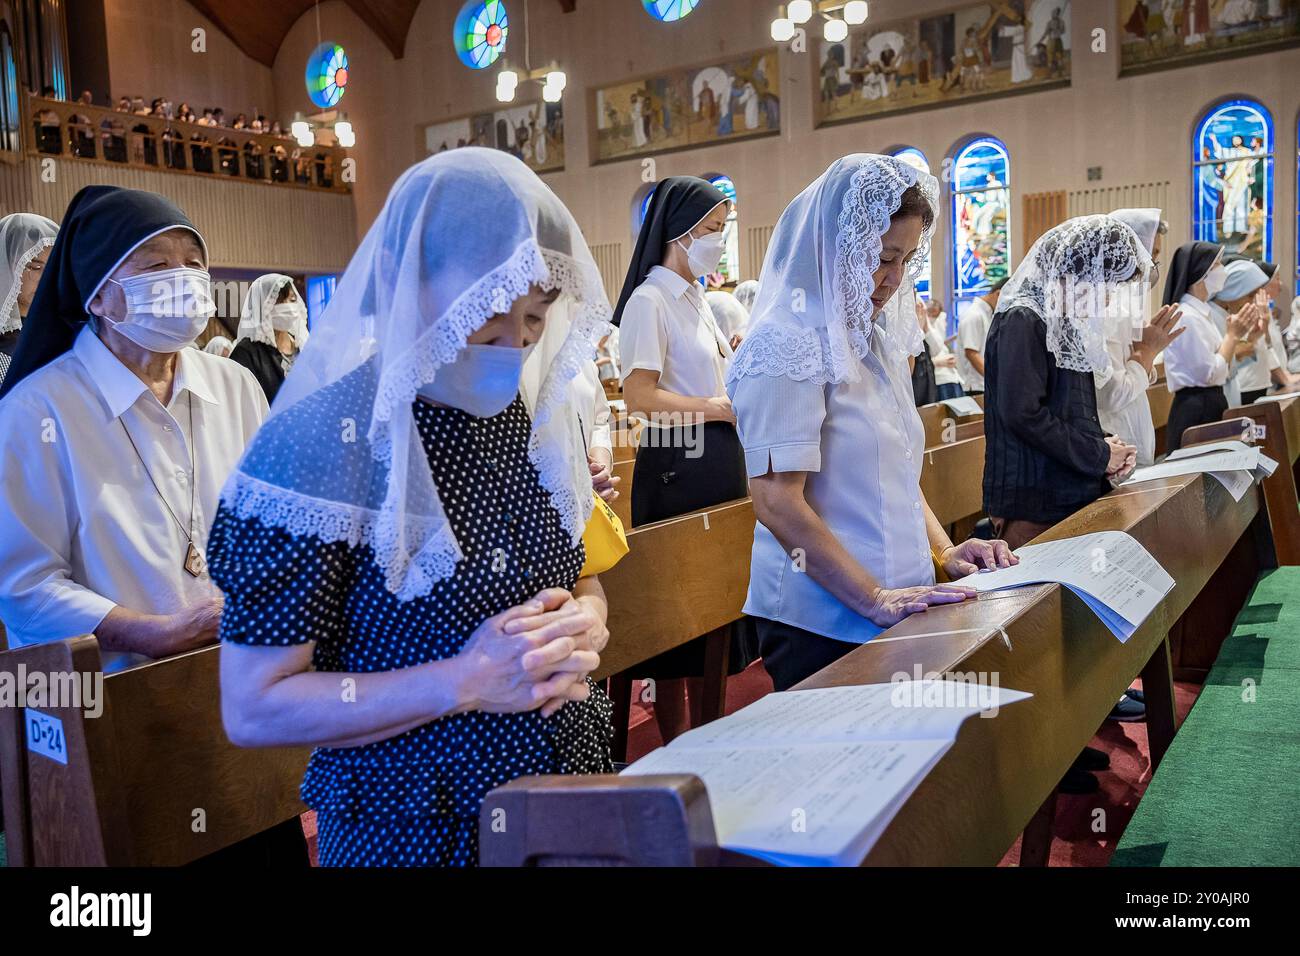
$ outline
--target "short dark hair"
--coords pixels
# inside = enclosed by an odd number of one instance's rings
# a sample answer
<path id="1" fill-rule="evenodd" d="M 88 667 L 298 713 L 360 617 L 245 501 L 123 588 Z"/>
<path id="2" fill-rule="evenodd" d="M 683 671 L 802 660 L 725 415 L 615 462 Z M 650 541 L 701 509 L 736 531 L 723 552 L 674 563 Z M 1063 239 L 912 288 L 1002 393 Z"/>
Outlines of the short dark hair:
<path id="1" fill-rule="evenodd" d="M 918 186 L 914 184 L 906 189 L 902 194 L 898 208 L 890 220 L 912 216 L 919 217 L 922 221 L 923 231 L 930 229 L 934 221 L 934 211 L 929 202 Z"/>

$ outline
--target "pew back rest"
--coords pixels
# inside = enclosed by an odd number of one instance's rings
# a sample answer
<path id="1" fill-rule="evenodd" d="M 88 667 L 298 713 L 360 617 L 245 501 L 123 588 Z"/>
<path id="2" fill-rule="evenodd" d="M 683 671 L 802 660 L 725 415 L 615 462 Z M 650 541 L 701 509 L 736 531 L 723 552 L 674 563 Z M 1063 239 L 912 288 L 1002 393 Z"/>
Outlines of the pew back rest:
<path id="1" fill-rule="evenodd" d="M 84 707 L 70 706 L 35 708 L 60 722 L 65 764 L 28 747 L 29 713 L 16 708 L 0 708 L 0 782 L 3 786 L 10 865 L 177 865 L 193 861 L 303 813 L 298 791 L 309 752 L 306 748 L 240 749 L 229 742 L 221 721 L 217 645 L 102 677 L 98 716 L 89 716 Z M 96 638 L 88 636 L 0 653 L 0 672 L 73 676 L 94 681 L 102 666 Z"/>
<path id="2" fill-rule="evenodd" d="M 599 575 L 609 603 L 608 627 L 611 637 L 594 678 L 602 679 L 740 619 L 748 584 L 755 519 L 751 500 L 741 500 L 634 529 L 628 533 L 629 553 L 613 568 Z"/>

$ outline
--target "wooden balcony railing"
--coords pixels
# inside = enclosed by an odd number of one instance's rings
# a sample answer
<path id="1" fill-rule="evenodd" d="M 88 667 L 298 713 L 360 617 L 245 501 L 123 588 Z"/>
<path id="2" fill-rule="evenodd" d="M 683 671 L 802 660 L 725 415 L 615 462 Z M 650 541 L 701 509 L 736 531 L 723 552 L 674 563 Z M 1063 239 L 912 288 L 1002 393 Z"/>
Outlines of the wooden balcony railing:
<path id="1" fill-rule="evenodd" d="M 346 193 L 351 191 L 342 174 L 346 150 L 332 146 L 299 147 L 292 137 L 203 125 L 117 111 L 94 106 L 29 96 L 27 104 L 29 153 L 209 177 L 258 181 L 278 185 Z"/>

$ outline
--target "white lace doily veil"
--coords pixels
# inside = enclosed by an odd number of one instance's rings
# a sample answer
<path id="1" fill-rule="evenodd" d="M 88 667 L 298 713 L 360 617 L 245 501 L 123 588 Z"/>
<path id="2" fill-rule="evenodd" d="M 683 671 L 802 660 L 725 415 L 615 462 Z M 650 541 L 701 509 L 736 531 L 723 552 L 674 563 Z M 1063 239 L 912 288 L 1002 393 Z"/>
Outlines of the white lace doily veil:
<path id="1" fill-rule="evenodd" d="M 858 380 L 873 334 L 883 333 L 890 358 L 901 360 L 922 350 L 923 337 L 913 308 L 884 308 L 881 322 L 873 323 L 873 276 L 880 265 L 882 238 L 907 189 L 916 184 L 938 216 L 938 184 L 933 176 L 897 158 L 871 154 L 854 154 L 839 159 L 790 203 L 777 223 L 765 257 L 747 335 L 728 371 L 728 383 L 759 374 L 828 383 Z M 926 260 L 934 224 L 924 234 L 908 266 L 913 280 Z M 896 297 L 912 287 L 908 277 Z"/>
<path id="2" fill-rule="evenodd" d="M 1002 290 L 998 305 L 999 313 L 1026 306 L 1046 322 L 1046 345 L 1059 367 L 1081 372 L 1101 372 L 1109 367 L 1106 336 L 1132 335 L 1144 323 L 1152 259 L 1132 227 L 1109 215 L 1089 215 L 1069 219 L 1044 233 L 1035 243 Z"/>
<path id="3" fill-rule="evenodd" d="M 52 246 L 59 227 L 52 221 L 36 214 L 16 213 L 0 218 L 0 335 L 17 331 L 23 327 L 17 305 L 24 271 L 30 262 L 44 250 Z"/>
<path id="4" fill-rule="evenodd" d="M 222 501 L 238 515 L 325 541 L 371 546 L 389 590 L 405 601 L 429 593 L 434 584 L 451 576 L 462 553 L 442 507 L 414 421 L 412 405 L 418 391 L 463 349 L 469 335 L 536 285 L 561 289 L 559 304 L 570 322 L 567 337 L 549 359 L 533 408 L 529 455 L 557 513 L 576 544 L 593 507 L 590 479 L 572 460 L 575 450 L 564 409 L 569 382 L 609 329 L 609 307 L 598 270 L 574 219 L 554 193 L 522 162 L 498 150 L 470 147 L 432 156 L 406 171 L 397 181 L 277 396 L 270 415 L 223 490 Z"/>

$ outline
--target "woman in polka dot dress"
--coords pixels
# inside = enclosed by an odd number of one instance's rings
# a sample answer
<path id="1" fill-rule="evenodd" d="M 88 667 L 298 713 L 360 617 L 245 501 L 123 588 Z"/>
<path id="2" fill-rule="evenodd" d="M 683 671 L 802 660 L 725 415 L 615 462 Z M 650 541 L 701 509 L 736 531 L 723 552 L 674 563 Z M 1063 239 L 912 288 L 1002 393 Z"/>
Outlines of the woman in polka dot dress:
<path id="1" fill-rule="evenodd" d="M 578 577 L 585 558 L 580 535 L 591 509 L 592 491 L 583 449 L 573 443 L 566 397 L 570 380 L 608 330 L 608 308 L 595 264 L 569 212 L 524 164 L 498 151 L 471 148 L 432 156 L 399 179 L 278 397 L 271 415 L 225 488 L 209 544 L 209 567 L 226 598 L 221 627 L 223 714 L 231 740 L 243 746 L 313 745 L 301 796 L 316 812 L 323 865 L 474 865 L 478 858 L 478 814 L 486 792 L 524 774 L 610 772 L 611 703 L 589 677 L 607 640 L 605 596 L 596 577 Z M 569 334 L 551 360 L 529 410 L 518 393 L 520 368 L 553 308 L 570 315 Z"/>

